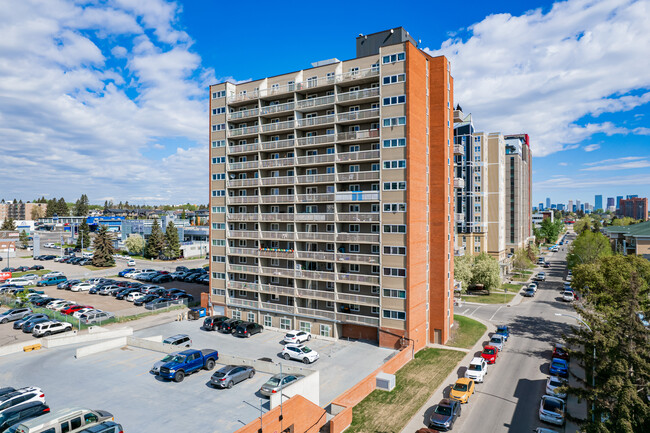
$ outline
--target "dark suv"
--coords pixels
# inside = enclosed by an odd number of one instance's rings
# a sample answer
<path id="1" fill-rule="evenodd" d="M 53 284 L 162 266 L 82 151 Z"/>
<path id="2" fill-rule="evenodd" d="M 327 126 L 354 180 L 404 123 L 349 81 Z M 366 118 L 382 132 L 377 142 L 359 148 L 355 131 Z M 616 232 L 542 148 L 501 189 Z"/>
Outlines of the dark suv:
<path id="1" fill-rule="evenodd" d="M 239 337 L 244 337 L 248 338 L 255 334 L 262 332 L 263 326 L 253 322 L 243 322 L 237 326 L 232 335 Z"/>
<path id="2" fill-rule="evenodd" d="M 223 333 L 227 333 L 229 334 L 233 333 L 237 326 L 241 324 L 244 321 L 237 319 L 230 319 L 223 321 L 219 326 L 219 331 Z"/>
<path id="3" fill-rule="evenodd" d="M 46 404 L 39 402 L 31 402 L 29 403 L 19 404 L 3 411 L 0 415 L 0 432 L 4 431 L 13 425 L 28 419 L 34 418 L 50 412 L 50 408 Z"/>
<path id="4" fill-rule="evenodd" d="M 435 406 L 432 414 L 429 420 L 429 427 L 441 431 L 447 431 L 452 429 L 455 422 L 461 413 L 461 401 L 444 398 Z"/>
<path id="5" fill-rule="evenodd" d="M 229 319 L 227 316 L 212 316 L 204 319 L 203 325 L 203 329 L 210 331 L 215 331 L 213 330 L 218 329 L 221 324 L 225 321 Z"/>

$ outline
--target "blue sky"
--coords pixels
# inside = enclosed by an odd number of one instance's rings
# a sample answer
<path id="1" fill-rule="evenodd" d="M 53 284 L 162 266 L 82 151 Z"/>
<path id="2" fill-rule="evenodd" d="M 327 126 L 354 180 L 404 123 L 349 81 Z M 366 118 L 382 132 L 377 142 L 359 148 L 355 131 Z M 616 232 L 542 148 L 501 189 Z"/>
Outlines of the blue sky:
<path id="1" fill-rule="evenodd" d="M 355 57 L 355 36 L 403 25 L 432 55 L 446 54 L 452 62 L 456 99 L 466 112 L 472 112 L 477 130 L 530 133 L 534 157 L 534 204 L 550 196 L 555 203 L 575 199 L 592 203 L 594 194 L 609 196 L 650 193 L 650 32 L 650 0 L 570 0 L 563 2 L 514 1 L 420 2 L 397 8 L 394 2 L 329 2 L 326 14 L 322 4 L 250 2 L 135 0 L 94 1 L 90 0 L 0 0 L 0 142 L 4 152 L 0 164 L 0 198 L 64 197 L 73 202 L 84 192 L 95 204 L 108 200 L 153 204 L 160 203 L 208 202 L 207 136 L 207 85 L 231 77 L 238 80 L 268 76 L 309 67 L 311 62 L 334 57 L 344 59 Z"/>

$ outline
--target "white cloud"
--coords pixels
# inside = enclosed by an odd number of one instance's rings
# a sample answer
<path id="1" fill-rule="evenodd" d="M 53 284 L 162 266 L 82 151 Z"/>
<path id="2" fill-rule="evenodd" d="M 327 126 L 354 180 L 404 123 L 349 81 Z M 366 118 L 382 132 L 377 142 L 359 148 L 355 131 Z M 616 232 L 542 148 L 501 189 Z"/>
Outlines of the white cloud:
<path id="1" fill-rule="evenodd" d="M 598 177 L 589 176 L 585 178 L 561 177 L 553 178 L 538 182 L 536 182 L 534 186 L 537 191 L 545 191 L 549 189 L 557 189 L 564 190 L 569 189 L 586 188 L 593 189 L 598 187 L 621 186 L 625 187 L 640 186 L 647 186 L 650 182 L 650 175 L 634 175 L 630 176 Z"/>
<path id="2" fill-rule="evenodd" d="M 650 161 L 644 160 L 639 161 L 635 161 L 619 163 L 616 164 L 602 165 L 585 168 L 579 169 L 582 171 L 601 171 L 622 170 L 643 168 L 650 167 Z"/>
<path id="3" fill-rule="evenodd" d="M 568 166 L 568 163 L 564 162 L 561 162 L 557 164 L 560 166 Z"/>
<path id="4" fill-rule="evenodd" d="M 594 143 L 595 144 L 590 144 L 585 146 L 584 149 L 587 152 L 591 152 L 600 149 L 600 144 Z"/>
<path id="5" fill-rule="evenodd" d="M 650 31 L 650 2 L 646 0 L 571 0 L 555 3 L 547 13 L 539 9 L 517 16 L 506 14 L 491 15 L 469 27 L 471 37 L 466 40 L 449 39 L 437 50 L 430 50 L 431 55 L 445 55 L 450 59 L 455 80 L 455 99 L 467 111 L 473 113 L 478 130 L 500 131 L 506 133 L 528 132 L 531 136 L 531 143 L 535 156 L 543 156 L 564 149 L 597 133 L 609 135 L 648 132 L 640 129 L 630 131 L 607 122 L 578 125 L 577 121 L 587 115 L 597 116 L 605 112 L 625 111 L 650 101 L 650 94 L 646 92 L 638 96 L 630 96 L 629 91 L 650 88 Z"/>
<path id="6" fill-rule="evenodd" d="M 623 157 L 610 159 L 606 159 L 594 162 L 586 163 L 582 165 L 588 166 L 592 166 L 605 164 L 612 163 L 618 163 L 623 162 L 634 161 L 639 160 L 647 158 L 643 156 L 629 156 L 627 157 Z"/>
<path id="7" fill-rule="evenodd" d="M 201 68 L 201 60 L 191 49 L 192 42 L 185 32 L 177 29 L 178 5 L 163 0 L 113 1 L 110 7 L 103 2 L 52 1 L 22 0 L 18 2 L 0 0 L 0 30 L 0 138 L 3 154 L 0 164 L 3 194 L 31 199 L 36 197 L 35 191 L 50 191 L 50 195 L 73 200 L 85 192 L 92 200 L 103 197 L 113 197 L 134 202 L 140 197 L 163 202 L 204 202 L 208 199 L 207 128 L 206 83 L 214 82 L 214 72 Z M 158 162 L 143 156 L 142 152 L 156 150 L 168 139 L 180 147 Z"/>

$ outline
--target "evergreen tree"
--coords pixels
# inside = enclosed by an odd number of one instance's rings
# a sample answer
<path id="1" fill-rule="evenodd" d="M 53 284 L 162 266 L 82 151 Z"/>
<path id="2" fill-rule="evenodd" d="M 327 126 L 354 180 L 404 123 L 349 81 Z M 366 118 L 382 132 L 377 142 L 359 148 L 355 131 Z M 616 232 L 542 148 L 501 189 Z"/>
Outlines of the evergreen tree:
<path id="1" fill-rule="evenodd" d="M 90 234 L 89 236 L 90 231 L 89 227 L 85 219 L 84 219 L 78 228 L 78 236 L 76 246 L 78 248 L 86 248 L 90 247 Z"/>
<path id="2" fill-rule="evenodd" d="M 95 236 L 94 243 L 94 249 L 92 263 L 94 266 L 101 267 L 106 267 L 115 266 L 115 263 L 113 255 L 115 254 L 115 249 L 113 246 L 114 235 L 108 231 L 108 227 L 101 224 Z"/>
<path id="3" fill-rule="evenodd" d="M 16 226 L 14 220 L 11 218 L 7 218 L 9 219 L 5 219 L 0 229 L 1 230 L 5 230 L 12 231 L 16 230 Z"/>
<path id="4" fill-rule="evenodd" d="M 69 209 L 65 200 L 62 196 L 57 203 L 56 208 L 56 212 L 58 216 L 68 216 L 69 214 Z"/>
<path id="5" fill-rule="evenodd" d="M 183 219 L 187 219 L 186 212 L 184 208 L 183 208 L 180 218 Z"/>
<path id="6" fill-rule="evenodd" d="M 19 237 L 21 244 L 23 248 L 27 248 L 29 245 L 29 237 L 25 230 L 22 230 L 20 233 L 20 237 Z"/>
<path id="7" fill-rule="evenodd" d="M 46 212 L 44 217 L 51 218 L 56 212 L 57 201 L 56 198 L 52 198 L 54 199 L 47 200 L 46 204 L 47 204 Z"/>
<path id="8" fill-rule="evenodd" d="M 165 237 L 164 254 L 167 258 L 174 259 L 178 258 L 180 255 L 180 244 L 177 230 L 174 224 L 170 221 L 167 226 L 165 233 Z"/>
<path id="9" fill-rule="evenodd" d="M 104 204 L 104 208 L 103 211 L 104 215 L 108 214 L 109 207 L 107 199 Z"/>
<path id="10" fill-rule="evenodd" d="M 86 195 L 82 194 L 80 198 L 76 201 L 74 209 L 74 215 L 77 216 L 85 216 L 88 214 L 89 208 L 89 201 Z"/>
<path id="11" fill-rule="evenodd" d="M 145 257 L 150 258 L 155 258 L 159 257 L 162 252 L 164 244 L 164 239 L 162 231 L 159 223 L 157 218 L 155 218 L 152 227 L 151 233 L 146 243 L 145 250 Z"/>

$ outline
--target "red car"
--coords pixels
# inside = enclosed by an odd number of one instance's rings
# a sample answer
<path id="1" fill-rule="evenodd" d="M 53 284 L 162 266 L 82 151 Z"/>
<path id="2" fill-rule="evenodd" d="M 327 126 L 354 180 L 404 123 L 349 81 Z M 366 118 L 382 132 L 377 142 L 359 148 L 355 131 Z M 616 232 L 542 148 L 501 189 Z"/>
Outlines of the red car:
<path id="1" fill-rule="evenodd" d="M 568 363 L 569 359 L 569 354 L 564 345 L 560 344 L 555 344 L 554 350 L 553 352 L 552 359 L 555 358 L 563 359 L 567 361 Z"/>
<path id="2" fill-rule="evenodd" d="M 62 310 L 61 313 L 65 315 L 70 315 L 77 311 L 78 311 L 84 308 L 93 308 L 88 306 L 74 305 L 72 305 Z"/>
<path id="3" fill-rule="evenodd" d="M 486 360 L 488 364 L 494 364 L 497 358 L 498 354 L 498 349 L 494 346 L 489 345 L 484 347 L 482 354 L 481 352 L 481 357 Z"/>

